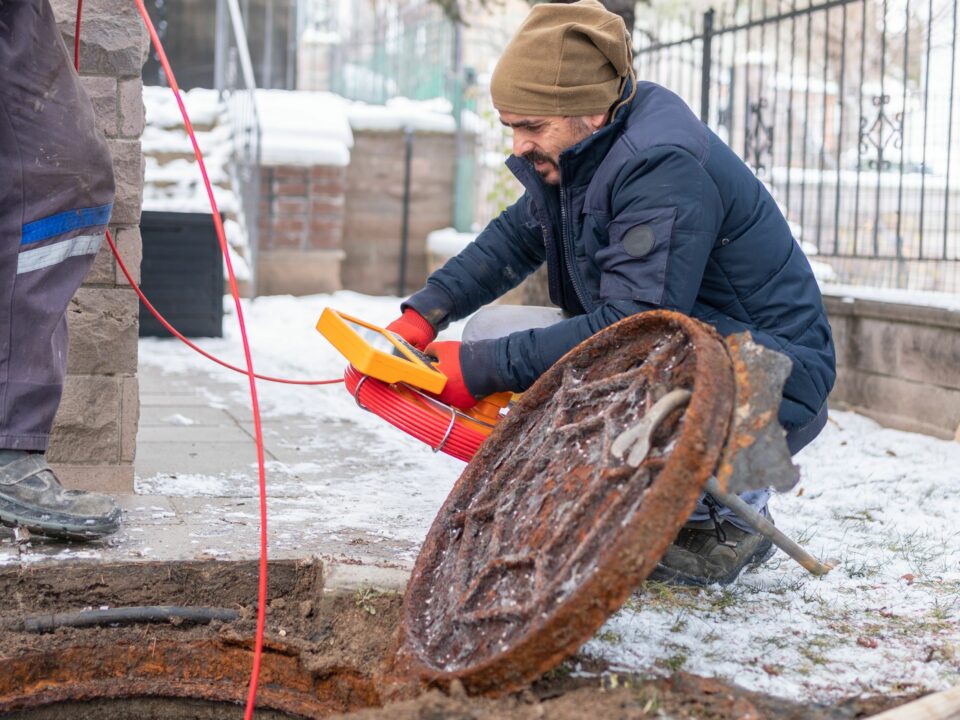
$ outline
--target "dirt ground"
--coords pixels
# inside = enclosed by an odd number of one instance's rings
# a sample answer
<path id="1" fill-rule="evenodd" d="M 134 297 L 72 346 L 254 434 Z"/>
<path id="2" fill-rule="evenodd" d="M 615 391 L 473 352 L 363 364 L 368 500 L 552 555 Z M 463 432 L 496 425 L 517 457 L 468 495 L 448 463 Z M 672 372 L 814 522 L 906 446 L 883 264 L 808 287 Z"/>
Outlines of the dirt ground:
<path id="1" fill-rule="evenodd" d="M 37 720 L 56 717 L 82 717 L 91 720 L 236 717 L 238 707 L 221 701 L 241 698 L 255 627 L 256 564 L 197 562 L 102 566 L 83 564 L 52 569 L 8 568 L 0 570 L 0 668 L 0 716 Z M 590 674 L 571 674 L 569 661 L 523 692 L 496 699 L 469 697 L 456 682 L 446 693 L 434 688 L 380 708 L 379 673 L 394 650 L 402 597 L 369 589 L 336 593 L 324 592 L 321 563 L 274 563 L 271 568 L 265 645 L 277 662 L 289 661 L 289 674 L 281 677 L 278 665 L 265 665 L 262 688 L 288 684 L 298 692 L 322 694 L 335 685 L 335 698 L 320 715 L 291 712 L 292 705 L 257 714 L 262 718 L 326 717 L 344 720 L 484 720 L 498 718 L 572 720 L 576 718 L 778 718 L 860 718 L 903 702 L 906 698 L 853 699 L 829 706 L 799 705 L 712 679 L 681 673 L 657 679 L 618 675 L 593 667 Z M 208 707 L 192 700 L 179 700 L 175 708 L 165 701 L 122 697 L 154 687 L 161 695 L 168 684 L 144 685 L 140 674 L 155 671 L 160 662 L 138 666 L 136 692 L 123 684 L 130 680 L 116 658 L 157 647 L 224 648 L 223 674 L 236 665 L 235 693 L 176 691 L 186 696 L 218 701 Z M 39 635 L 18 629 L 24 617 L 88 608 L 140 605 L 217 606 L 238 609 L 238 621 L 201 626 L 169 623 L 90 628 L 62 628 Z M 55 660 L 76 656 L 76 684 L 63 680 L 64 668 L 54 668 Z M 44 687 L 46 707 L 31 708 L 23 687 Z M 68 709 L 49 702 L 89 700 L 91 696 L 108 697 Z M 167 655 L 166 663 L 190 680 L 190 671 L 175 667 L 188 661 Z M 60 686 L 55 693 L 45 683 L 44 672 L 58 679 Z M 112 685 L 91 685 L 112 674 Z"/>

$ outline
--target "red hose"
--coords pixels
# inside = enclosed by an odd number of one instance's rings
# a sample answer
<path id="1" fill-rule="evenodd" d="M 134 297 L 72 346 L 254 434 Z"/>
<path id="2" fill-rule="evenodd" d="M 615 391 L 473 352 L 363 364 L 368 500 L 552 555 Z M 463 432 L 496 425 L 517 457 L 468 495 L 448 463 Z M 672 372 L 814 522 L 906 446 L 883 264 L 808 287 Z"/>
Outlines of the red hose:
<path id="1" fill-rule="evenodd" d="M 255 705 L 263 649 L 267 584 L 267 515 L 263 439 L 255 379 L 289 384 L 318 385 L 336 383 L 342 380 L 293 380 L 259 375 L 253 371 L 252 358 L 236 281 L 222 224 L 204 162 L 174 76 L 158 36 L 142 0 L 135 0 L 181 112 L 187 132 L 191 140 L 212 209 L 215 228 L 228 273 L 230 289 L 235 303 L 247 368 L 243 369 L 225 362 L 203 350 L 176 330 L 148 300 L 125 265 L 109 231 L 106 238 L 121 271 L 144 305 L 169 332 L 201 355 L 227 368 L 246 375 L 249 379 L 257 449 L 260 507 L 260 546 L 257 621 L 253 663 L 244 718 L 251 720 Z M 436 451 L 441 451 L 468 463 L 490 431 L 488 427 L 403 385 L 393 385 L 362 375 L 352 366 L 348 366 L 343 381 L 362 407 L 380 416 L 399 429 L 428 444 Z M 79 46 L 82 0 L 78 0 L 74 52 L 74 65 L 79 72 Z"/>
<path id="2" fill-rule="evenodd" d="M 234 300 L 242 341 L 247 375 L 249 382 L 257 452 L 260 521 L 260 546 L 256 634 L 251 674 L 245 710 L 245 720 L 251 720 L 254 710 L 262 657 L 267 593 L 268 547 L 266 490 L 263 435 L 253 362 L 236 279 L 229 253 L 224 230 L 204 161 L 172 70 L 155 28 L 142 0 L 134 0 L 150 36 L 183 118 L 207 192 L 213 215 L 214 226 L 227 271 L 231 294 Z M 108 239 L 115 256 L 120 260 L 115 245 L 107 232 Z M 76 42 L 79 43 L 79 31 L 76 35 Z"/>
<path id="3" fill-rule="evenodd" d="M 214 362 L 233 371 L 246 375 L 247 371 L 242 368 L 230 364 L 214 356 L 201 348 L 184 336 L 173 326 L 164 317 L 151 303 L 134 280 L 130 272 L 123 261 L 117 248 L 111 236 L 108 231 L 106 238 L 121 271 L 144 305 L 168 332 L 199 354 Z M 333 384 L 343 382 L 340 378 L 325 380 L 300 380 L 280 378 L 253 373 L 255 378 L 271 382 L 287 384 L 304 385 L 318 385 Z"/>

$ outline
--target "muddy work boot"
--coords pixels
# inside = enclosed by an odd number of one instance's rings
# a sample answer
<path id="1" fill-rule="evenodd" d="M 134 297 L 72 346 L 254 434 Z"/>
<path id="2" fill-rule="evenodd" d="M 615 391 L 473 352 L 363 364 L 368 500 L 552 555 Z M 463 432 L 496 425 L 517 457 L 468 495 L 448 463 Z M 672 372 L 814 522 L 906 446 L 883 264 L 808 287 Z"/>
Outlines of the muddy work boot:
<path id="1" fill-rule="evenodd" d="M 113 498 L 102 494 L 64 489 L 48 465 L 43 454 L 20 451 L 0 450 L 0 524 L 11 527 L 23 527 L 36 534 L 71 540 L 93 540 L 115 532 L 119 528 L 121 512 Z"/>
<path id="2" fill-rule="evenodd" d="M 690 522 L 685 525 L 647 579 L 669 584 L 703 586 L 714 583 L 724 585 L 734 582 L 744 568 L 761 564 L 770 558 L 775 550 L 769 538 L 742 530 L 726 521 L 713 519 L 700 522 Z"/>

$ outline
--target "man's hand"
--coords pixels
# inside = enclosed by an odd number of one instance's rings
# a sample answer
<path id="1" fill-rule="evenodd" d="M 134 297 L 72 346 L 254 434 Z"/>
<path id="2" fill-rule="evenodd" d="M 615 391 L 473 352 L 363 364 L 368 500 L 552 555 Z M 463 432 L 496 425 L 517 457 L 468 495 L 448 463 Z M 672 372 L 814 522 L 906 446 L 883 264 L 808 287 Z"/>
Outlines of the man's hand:
<path id="1" fill-rule="evenodd" d="M 437 333 L 429 322 L 413 309 L 408 307 L 404 310 L 403 315 L 387 325 L 386 330 L 396 333 L 411 345 L 421 351 L 435 339 Z"/>
<path id="2" fill-rule="evenodd" d="M 443 390 L 437 397 L 446 404 L 462 409 L 469 409 L 477 403 L 477 399 L 473 396 L 467 388 L 463 378 L 460 362 L 460 349 L 461 343 L 457 341 L 441 341 L 431 343 L 424 349 L 425 354 L 434 357 L 438 360 L 437 369 L 448 378 Z"/>

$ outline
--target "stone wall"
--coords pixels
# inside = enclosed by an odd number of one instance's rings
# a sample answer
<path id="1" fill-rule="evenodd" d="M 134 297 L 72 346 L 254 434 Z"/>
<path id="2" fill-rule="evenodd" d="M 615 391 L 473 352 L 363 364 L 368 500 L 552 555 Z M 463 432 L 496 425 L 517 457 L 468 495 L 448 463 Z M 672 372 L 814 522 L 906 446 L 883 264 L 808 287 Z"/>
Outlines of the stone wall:
<path id="1" fill-rule="evenodd" d="M 411 165 L 411 189 L 405 290 L 399 293 L 398 282 L 402 228 L 405 151 L 403 131 L 353 129 L 353 145 L 348 166 L 283 166 L 261 168 L 256 294 L 307 294 L 331 292 L 344 288 L 374 295 L 409 293 L 422 287 L 427 275 L 426 237 L 431 231 L 450 226 L 454 183 L 454 139 L 450 133 L 422 132 L 415 133 Z"/>
<path id="2" fill-rule="evenodd" d="M 341 263 L 344 258 L 343 241 L 345 202 L 346 168 L 336 166 L 316 166 L 310 167 L 279 166 L 261 168 L 257 269 L 257 295 L 284 294 L 302 295 L 341 290 Z"/>
<path id="3" fill-rule="evenodd" d="M 69 307 L 70 347 L 65 388 L 48 455 L 67 487 L 131 492 L 139 406 L 137 375 L 138 298 L 117 267 L 108 245 L 104 243 L 88 276 Z M 113 157 L 117 191 L 110 229 L 126 263 L 138 281 L 141 247 L 139 228 L 143 173 L 140 139 L 144 124 L 141 71 L 146 56 L 148 37 L 134 3 L 124 0 L 89 0 L 82 9 L 80 76 L 97 114 L 99 128 L 106 136 Z M 71 58 L 77 3 L 72 0 L 54 0 L 53 7 Z"/>
<path id="4" fill-rule="evenodd" d="M 830 397 L 831 406 L 852 409 L 891 427 L 960 441 L 960 311 L 834 296 L 828 294 L 824 297 L 837 349 L 838 376 L 836 385 Z"/>
<path id="5" fill-rule="evenodd" d="M 347 174 L 346 213 L 344 230 L 346 257 L 342 271 L 343 287 L 363 293 L 405 295 L 420 288 L 426 280 L 427 266 L 426 236 L 429 232 L 450 226 L 454 187 L 454 138 L 453 134 L 417 132 L 414 137 L 411 167 L 409 226 L 405 288 L 400 292 L 398 286 L 402 220 L 405 153 L 403 130 L 389 132 L 354 129 L 354 145 Z"/>

